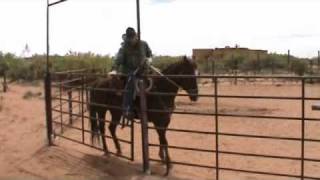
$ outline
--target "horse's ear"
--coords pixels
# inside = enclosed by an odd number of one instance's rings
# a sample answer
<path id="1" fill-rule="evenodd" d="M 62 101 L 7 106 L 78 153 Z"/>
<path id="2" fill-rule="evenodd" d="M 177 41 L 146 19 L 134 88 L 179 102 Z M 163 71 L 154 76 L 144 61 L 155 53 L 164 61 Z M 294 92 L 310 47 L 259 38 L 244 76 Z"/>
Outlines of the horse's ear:
<path id="1" fill-rule="evenodd" d="M 186 55 L 182 57 L 184 61 L 188 61 L 188 59 Z"/>
<path id="2" fill-rule="evenodd" d="M 194 63 L 194 60 L 192 58 L 188 58 L 185 54 L 185 56 L 183 56 L 183 61 L 190 63 Z"/>

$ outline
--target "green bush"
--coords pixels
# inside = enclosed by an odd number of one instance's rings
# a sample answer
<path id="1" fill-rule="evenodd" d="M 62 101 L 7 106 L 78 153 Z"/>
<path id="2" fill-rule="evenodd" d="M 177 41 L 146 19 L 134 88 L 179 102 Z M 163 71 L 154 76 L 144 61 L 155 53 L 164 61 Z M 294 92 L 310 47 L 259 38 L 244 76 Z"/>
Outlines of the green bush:
<path id="1" fill-rule="evenodd" d="M 290 59 L 290 64 L 288 67 L 288 60 L 287 55 L 272 53 L 258 61 L 245 59 L 244 57 L 237 57 L 224 60 L 216 61 L 200 60 L 196 62 L 201 73 L 211 74 L 213 71 L 217 74 L 226 73 L 230 73 L 235 70 L 245 73 L 249 72 L 270 73 L 287 73 L 289 71 L 298 75 L 302 75 L 308 72 L 308 65 L 307 63 L 309 59 L 301 59 L 291 56 Z M 13 54 L 9 53 L 3 54 L 0 50 L 0 77 L 5 72 L 8 77 L 12 80 L 19 80 L 30 81 L 42 79 L 44 76 L 46 68 L 46 55 L 34 55 L 32 58 L 24 59 L 17 57 Z M 53 71 L 58 72 L 70 70 L 89 69 L 94 69 L 94 72 L 107 72 L 111 69 L 113 61 L 111 57 L 98 55 L 89 52 L 87 53 L 82 53 L 70 52 L 64 56 L 54 55 L 50 57 L 50 69 Z M 181 59 L 181 57 L 163 56 L 155 56 L 153 59 L 153 65 L 161 70 L 165 69 L 168 65 L 176 62 Z"/>
<path id="2" fill-rule="evenodd" d="M 0 75 L 6 71 L 7 76 L 12 80 L 20 80 L 29 81 L 38 80 L 43 78 L 46 70 L 46 55 L 35 55 L 31 58 L 25 59 L 19 58 L 14 55 L 9 53 L 4 55 L 0 52 Z M 93 69 L 97 72 L 105 72 L 111 70 L 112 61 L 111 57 L 105 56 L 95 55 L 91 53 L 73 53 L 65 56 L 61 56 L 55 55 L 50 57 L 50 63 L 49 65 L 51 70 L 57 72 L 62 71 L 84 69 Z"/>
<path id="3" fill-rule="evenodd" d="M 240 56 L 237 57 L 228 59 L 225 61 L 225 65 L 226 69 L 233 70 L 233 71 L 236 70 L 241 69 L 238 67 L 242 67 L 241 66 L 244 62 L 245 58 L 244 60 L 244 57 Z"/>
<path id="4" fill-rule="evenodd" d="M 295 74 L 300 76 L 304 75 L 307 71 L 308 67 L 307 63 L 302 61 L 303 60 L 295 60 L 290 63 L 292 63 L 291 66 L 292 70 Z"/>

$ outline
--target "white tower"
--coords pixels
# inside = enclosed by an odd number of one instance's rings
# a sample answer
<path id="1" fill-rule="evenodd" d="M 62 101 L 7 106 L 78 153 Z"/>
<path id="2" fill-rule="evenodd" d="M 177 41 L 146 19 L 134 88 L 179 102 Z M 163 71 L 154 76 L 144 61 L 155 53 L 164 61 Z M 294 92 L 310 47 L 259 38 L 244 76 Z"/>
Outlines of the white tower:
<path id="1" fill-rule="evenodd" d="M 26 44 L 21 54 L 21 57 L 27 59 L 32 57 L 31 51 L 28 44 Z"/>

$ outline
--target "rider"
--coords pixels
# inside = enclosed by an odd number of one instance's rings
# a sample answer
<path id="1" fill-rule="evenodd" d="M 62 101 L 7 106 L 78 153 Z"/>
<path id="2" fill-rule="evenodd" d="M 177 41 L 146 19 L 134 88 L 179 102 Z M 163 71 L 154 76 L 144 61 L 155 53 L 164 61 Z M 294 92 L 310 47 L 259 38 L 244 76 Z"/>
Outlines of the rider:
<path id="1" fill-rule="evenodd" d="M 146 72 L 145 64 L 151 61 L 152 56 L 152 52 L 148 45 L 145 41 L 140 40 L 136 32 L 133 27 L 128 27 L 125 34 L 122 36 L 123 42 L 117 54 L 113 65 L 112 70 L 109 74 L 115 74 L 119 73 L 127 75 L 126 84 L 125 90 L 127 91 L 124 97 L 123 105 L 124 110 L 123 115 L 125 119 L 132 120 L 133 118 L 133 103 L 135 90 L 134 83 L 136 77 Z"/>

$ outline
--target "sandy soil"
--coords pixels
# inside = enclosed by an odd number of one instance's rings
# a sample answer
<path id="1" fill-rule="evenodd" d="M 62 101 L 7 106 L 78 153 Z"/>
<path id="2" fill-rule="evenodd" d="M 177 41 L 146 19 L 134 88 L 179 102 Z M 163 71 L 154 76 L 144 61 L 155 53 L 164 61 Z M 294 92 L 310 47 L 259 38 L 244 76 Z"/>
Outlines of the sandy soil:
<path id="1" fill-rule="evenodd" d="M 167 178 L 161 176 L 164 172 L 164 167 L 158 163 L 152 163 L 152 176 L 144 176 L 141 172 L 141 149 L 139 124 L 135 124 L 135 156 L 136 160 L 132 162 L 111 156 L 103 156 L 102 152 L 59 138 L 55 139 L 56 146 L 50 148 L 46 146 L 44 106 L 43 94 L 39 95 L 43 88 L 40 86 L 22 85 L 12 84 L 7 94 L 0 93 L 0 124 L 1 128 L 0 135 L 0 179 L 17 179 L 27 177 L 31 179 L 124 179 L 132 180 L 141 179 L 214 179 L 215 169 L 204 169 L 174 165 L 171 175 Z M 298 121 L 219 117 L 219 128 L 221 132 L 286 137 L 301 137 L 301 123 Z M 301 113 L 301 101 L 283 100 L 219 99 L 219 112 L 224 113 L 231 113 L 255 115 L 288 116 L 299 117 Z M 220 137 L 220 150 L 296 157 L 300 157 L 300 142 L 295 142 L 280 140 L 247 139 L 238 137 L 226 137 Z M 300 171 L 300 161 L 282 160 L 221 155 L 220 160 L 221 166 L 233 168 L 299 175 Z M 219 94 L 228 95 L 256 95 L 300 96 L 301 88 L 298 84 L 275 85 L 269 84 L 242 84 L 235 86 L 228 83 L 222 83 L 219 87 Z M 168 132 L 169 145 L 194 147 L 215 150 L 215 136 L 203 135 Z M 214 132 L 215 128 L 214 117 L 206 116 L 174 115 L 170 127 L 194 130 Z M 197 153 L 180 150 L 170 150 L 172 160 L 214 166 L 215 162 L 215 153 Z M 191 103 L 188 99 L 179 97 L 176 101 L 178 110 L 185 110 L 199 112 L 213 112 L 214 102 L 212 98 L 202 98 L 196 103 Z M 221 180 L 282 180 L 291 178 L 286 178 L 221 171 Z M 307 138 L 320 139 L 320 122 L 307 122 L 306 127 Z M 320 143 L 306 143 L 306 157 L 320 159 Z M 320 163 L 306 162 L 306 176 L 320 177 Z M 306 90 L 307 97 L 320 97 L 320 85 L 307 85 Z M 80 131 L 64 128 L 64 135 L 78 140 L 83 139 Z M 311 105 L 315 101 L 306 101 L 306 117 L 318 118 L 320 113 L 311 109 Z M 130 133 L 129 128 L 117 130 L 119 138 L 130 140 Z M 208 83 L 201 87 L 201 93 L 210 94 L 214 93 L 212 84 Z M 150 143 L 158 143 L 157 135 L 150 129 Z M 158 158 L 158 148 L 150 148 L 150 153 L 153 158 Z M 130 149 L 128 145 L 122 144 L 124 155 L 130 155 Z M 107 140 L 109 150 L 114 151 L 113 141 Z M 76 120 L 73 126 L 82 127 L 81 120 Z M 85 134 L 85 142 L 90 143 L 88 134 Z M 64 114 L 63 118 L 66 123 L 69 116 Z M 85 128 L 88 129 L 88 123 L 85 119 Z M 55 127 L 57 133 L 61 127 Z M 64 105 L 63 109 L 67 109 L 67 105 Z M 78 111 L 77 106 L 74 111 Z M 54 113 L 54 117 L 59 114 Z"/>

